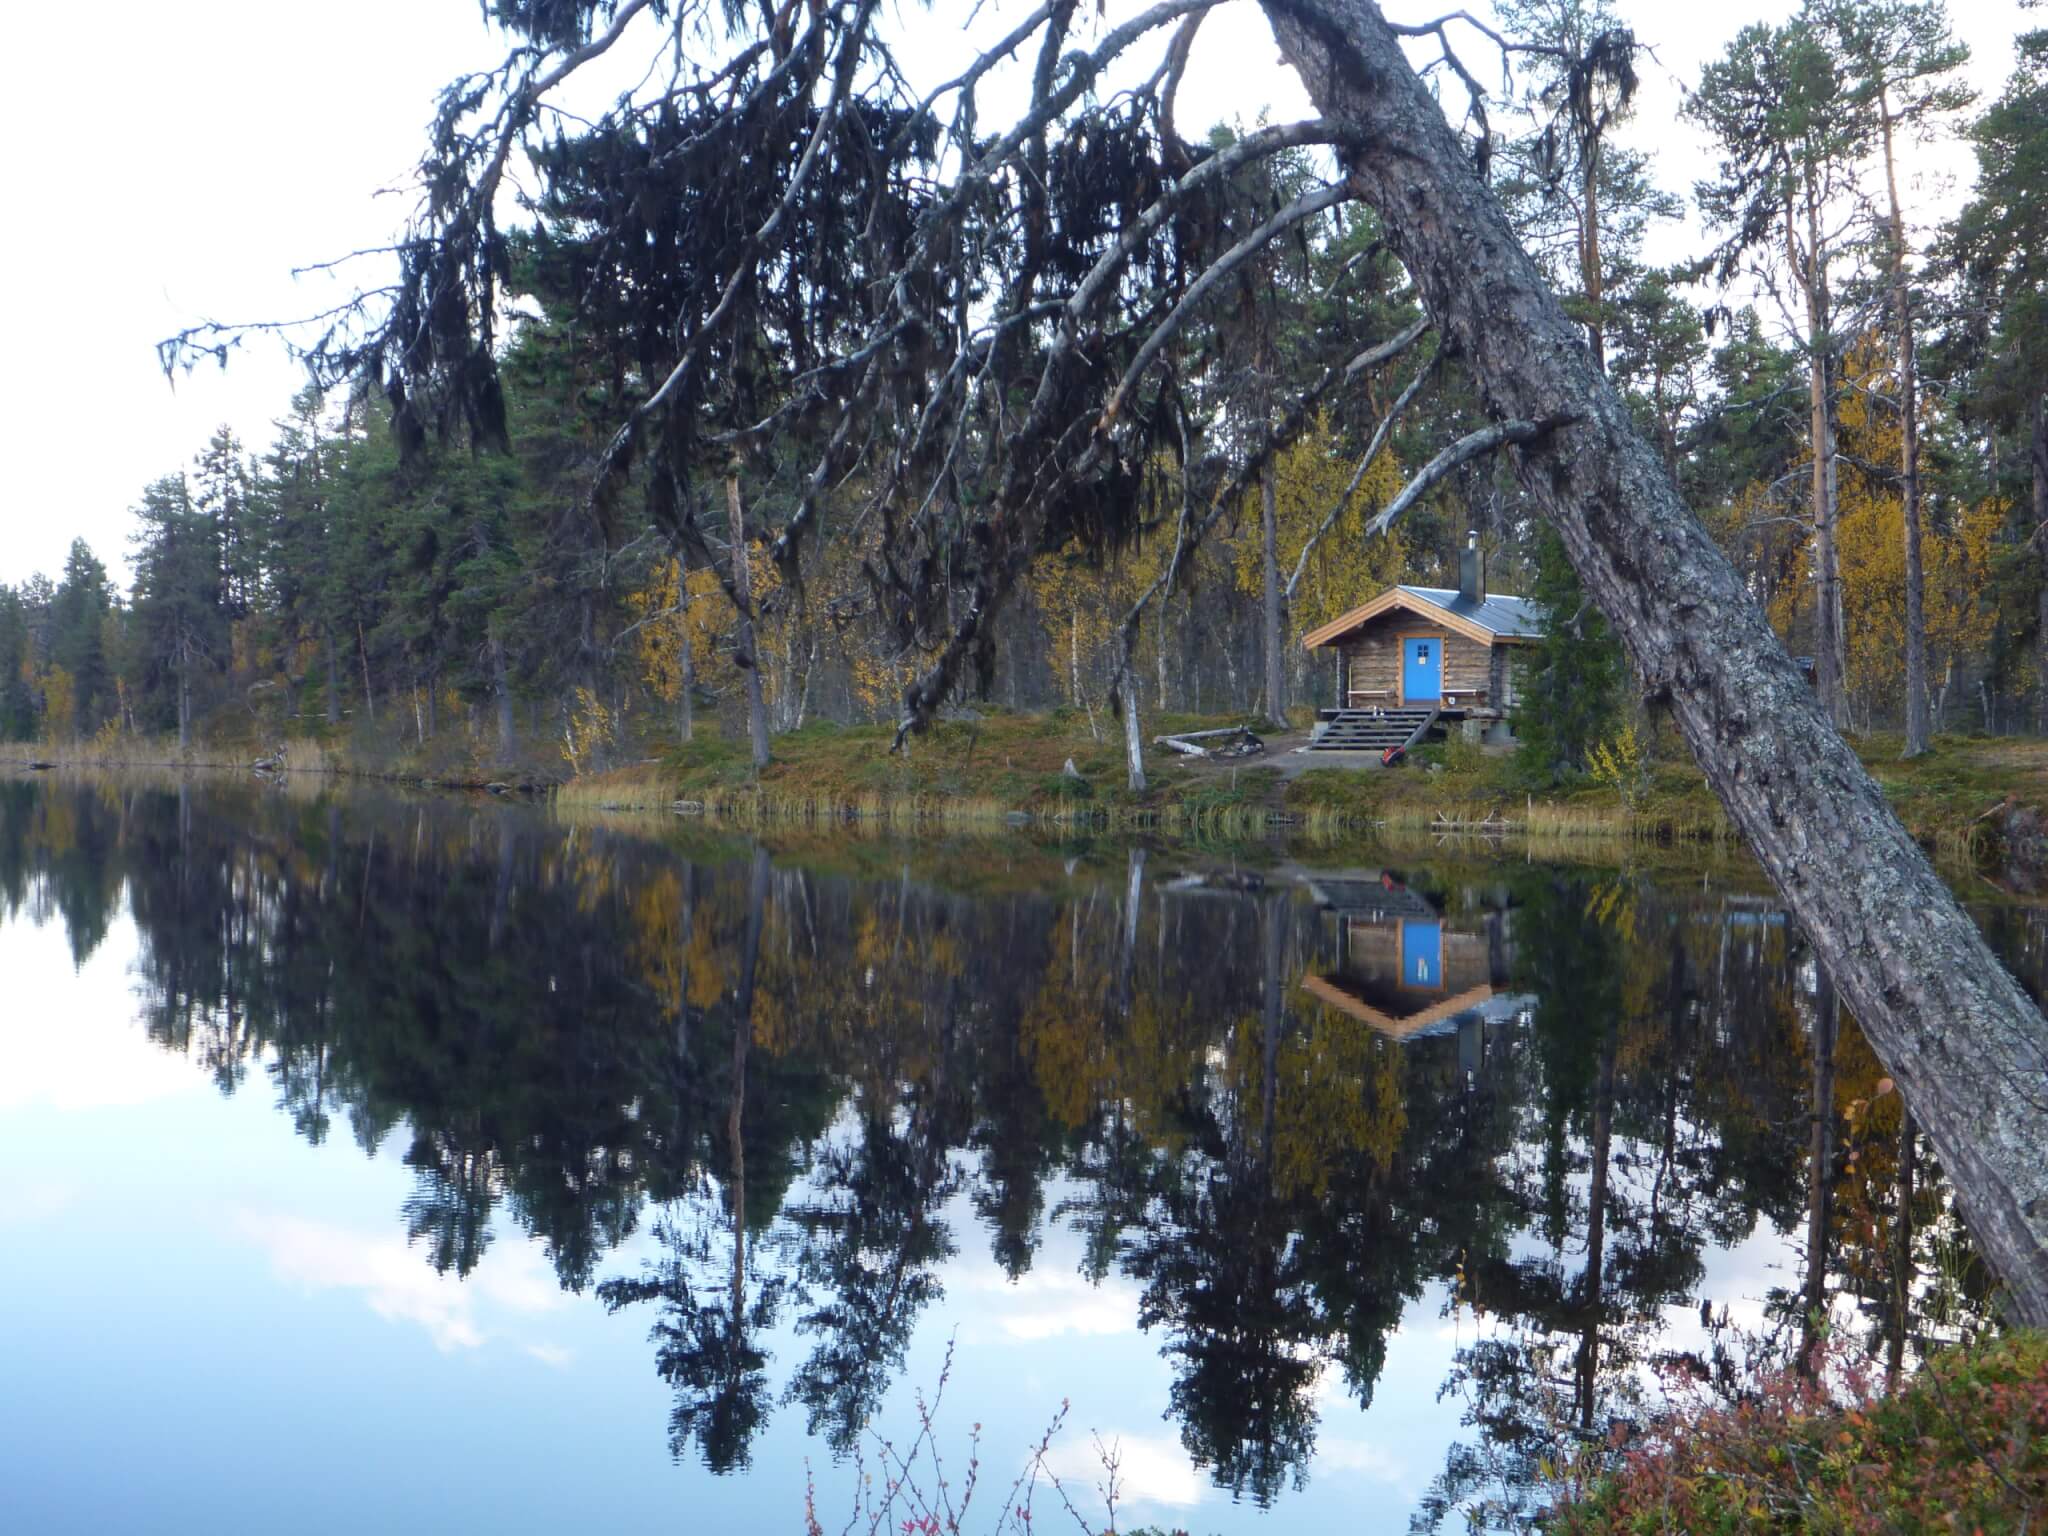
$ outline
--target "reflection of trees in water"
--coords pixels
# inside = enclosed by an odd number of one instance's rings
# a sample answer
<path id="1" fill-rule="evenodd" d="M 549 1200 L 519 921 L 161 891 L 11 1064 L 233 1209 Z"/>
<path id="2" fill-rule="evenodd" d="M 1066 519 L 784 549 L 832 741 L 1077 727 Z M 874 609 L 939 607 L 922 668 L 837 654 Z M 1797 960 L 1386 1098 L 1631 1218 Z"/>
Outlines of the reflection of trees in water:
<path id="1" fill-rule="evenodd" d="M 672 1389 L 671 1446 L 720 1470 L 741 1466 L 778 1402 L 801 1405 L 811 1429 L 844 1451 L 881 1405 L 960 1240 L 946 1214 L 963 1193 L 1007 1275 L 1039 1263 L 1050 1226 L 1077 1233 L 1088 1279 L 1128 1274 L 1173 1373 L 1170 1408 L 1189 1453 L 1230 1490 L 1266 1502 L 1304 1477 L 1315 1445 L 1318 1385 L 1331 1373 L 1370 1404 L 1402 1316 L 1439 1295 L 1467 1338 L 1450 1381 L 1468 1425 L 1422 1515 L 1525 1508 L 1558 1435 L 1595 1437 L 1634 1413 L 1651 1367 L 1725 1371 L 1714 1331 L 1691 1359 L 1673 1358 L 1665 1319 L 1737 1299 L 1700 1294 L 1705 1256 L 1766 1224 L 1819 1235 L 1787 1296 L 1860 1308 L 1875 1349 L 1902 1357 L 1913 1317 L 1982 1307 L 1983 1277 L 1957 1256 L 1955 1212 L 1851 1022 L 1825 1052 L 1798 940 L 1763 902 L 1523 866 L 1382 885 L 1456 935 L 1527 1008 L 1399 1039 L 1299 989 L 1348 939 L 1300 893 L 1172 888 L 1134 856 L 1052 888 L 968 900 L 912 881 L 827 879 L 751 854 L 702 862 L 586 829 L 569 835 L 506 807 L 0 785 L 0 909 L 61 912 L 80 955 L 104 936 L 124 883 L 139 931 L 144 1026 L 233 1092 L 260 1074 L 308 1140 L 340 1124 L 365 1148 L 401 1132 L 414 1187 L 398 1214 L 428 1263 L 466 1275 L 505 1221 L 544 1242 L 564 1287 L 583 1290 L 646 1219 L 656 1257 L 597 1286 L 607 1307 L 647 1309 L 656 1368 Z M 2000 914 L 1993 926 L 2016 951 L 2048 961 L 2038 915 Z M 780 1362 L 767 1341 L 782 1326 L 798 1341 Z"/>
<path id="2" fill-rule="evenodd" d="M 81 963 L 105 940 L 121 894 L 127 797 L 115 794 L 75 791 L 50 792 L 49 787 L 16 779 L 0 779 L 0 921 L 24 911 L 38 926 L 56 917 L 62 920 L 75 962 Z"/>
<path id="3" fill-rule="evenodd" d="M 1415 1523 L 1431 1529 L 1449 1519 L 1503 1529 L 1523 1526 L 1543 1500 L 1541 1465 L 1580 1444 L 1600 1445 L 1654 1406 L 1656 1374 L 1671 1371 L 1734 1392 L 1761 1356 L 1788 1359 L 1837 1288 L 1874 1269 L 1896 1277 L 1889 1224 L 1843 1220 L 1845 1177 L 1863 1168 L 1862 1204 L 1896 1196 L 1900 1120 L 1865 1114 L 1864 1150 L 1849 1156 L 1840 1135 L 1845 1109 L 1866 1112 L 1878 1078 L 1873 1056 L 1794 932 L 1766 908 L 1738 897 L 1677 903 L 1644 888 L 1622 899 L 1561 877 L 1523 891 L 1518 985 L 1538 998 L 1529 1041 L 1540 1066 L 1524 1110 L 1541 1163 L 1525 1196 L 1526 1229 L 1542 1236 L 1547 1251 L 1482 1267 L 1472 1291 L 1474 1342 L 1461 1350 L 1451 1386 L 1462 1394 L 1472 1437 L 1454 1446 Z M 1726 1323 L 1731 1301 L 1701 1290 L 1707 1250 L 1736 1244 L 1764 1223 L 1789 1236 L 1787 1283 L 1764 1300 L 1776 1333 L 1739 1338 Z M 1669 1319 L 1696 1311 L 1693 1348 L 1671 1343 Z M 1876 1341 L 1903 1355 L 1903 1327 Z"/>

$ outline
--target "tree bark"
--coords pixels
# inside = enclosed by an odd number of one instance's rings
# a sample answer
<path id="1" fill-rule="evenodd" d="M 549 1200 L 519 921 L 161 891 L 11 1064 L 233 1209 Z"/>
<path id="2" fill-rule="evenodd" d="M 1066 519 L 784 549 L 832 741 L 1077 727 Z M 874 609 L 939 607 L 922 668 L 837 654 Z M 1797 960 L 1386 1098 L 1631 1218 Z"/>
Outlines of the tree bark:
<path id="1" fill-rule="evenodd" d="M 679 683 L 678 688 L 678 729 L 680 741 L 686 745 L 694 739 L 694 697 L 695 671 L 693 646 L 689 628 L 688 570 L 686 556 L 678 549 L 676 560 L 679 645 L 678 650 Z"/>
<path id="2" fill-rule="evenodd" d="M 189 750 L 191 738 L 191 707 L 190 662 L 188 657 L 178 668 L 177 712 L 178 724 L 178 745 L 181 753 Z"/>
<path id="3" fill-rule="evenodd" d="M 1655 450 L 1636 433 L 1624 402 L 1593 366 L 1581 332 L 1564 314 L 1371 0 L 1261 0 L 1284 52 L 1324 114 L 1348 118 L 1364 131 L 1363 147 L 1346 157 L 1354 188 L 1383 218 L 1387 239 L 1496 420 L 1567 420 L 1547 437 L 1510 451 L 1515 472 L 1559 533 L 1576 572 L 1622 640 L 1651 704 L 1667 701 L 1703 772 L 1812 942 L 1953 1178 L 1981 1251 L 2008 1286 L 2017 1319 L 2048 1324 L 2048 1160 L 2039 1153 L 2048 1111 L 2048 1024 L 1998 961 L 1831 723 L 1722 551 L 1686 508 Z"/>
<path id="4" fill-rule="evenodd" d="M 366 642 L 361 622 L 357 621 L 359 649 L 363 677 L 364 701 L 366 718 L 372 726 L 375 722 L 375 710 L 371 674 Z"/>
<path id="5" fill-rule="evenodd" d="M 1807 306 L 1810 428 L 1813 456 L 1811 501 L 1814 536 L 1815 592 L 1814 660 L 1816 690 L 1832 724 L 1839 730 L 1846 722 L 1844 691 L 1844 647 L 1840 629 L 1839 563 L 1836 541 L 1838 482 L 1836 416 L 1829 365 L 1831 313 L 1821 254 L 1818 198 L 1809 172 L 1805 213 L 1808 233 L 1803 270 L 1796 239 L 1791 239 L 1788 219 L 1789 255 L 1798 271 Z"/>
<path id="6" fill-rule="evenodd" d="M 333 628 L 331 624 L 323 626 L 325 665 L 324 711 L 326 724 L 330 727 L 338 726 L 340 719 L 339 696 L 339 664 Z"/>
<path id="7" fill-rule="evenodd" d="M 766 766 L 771 756 L 763 686 L 756 637 L 750 567 L 740 483 L 737 471 L 728 473 L 726 483 L 733 586 L 737 599 L 737 645 L 735 661 L 743 672 L 753 766 L 758 770 Z"/>
<path id="8" fill-rule="evenodd" d="M 2048 393 L 2034 401 L 2031 419 L 2030 461 L 2033 511 L 2039 560 L 2048 563 L 2048 524 Z M 2040 584 L 2037 600 L 2037 730 L 2048 735 L 2048 576 Z"/>
<path id="9" fill-rule="evenodd" d="M 1168 709 L 1168 615 L 1170 597 L 1161 601 L 1156 623 L 1156 637 L 1157 709 L 1163 713 Z"/>
<path id="10" fill-rule="evenodd" d="M 494 635 L 490 638 L 489 646 L 497 720 L 497 748 L 500 759 L 509 762 L 514 754 L 516 744 L 513 705 L 506 660 L 502 639 Z"/>
<path id="11" fill-rule="evenodd" d="M 1902 486 L 1905 600 L 1906 759 L 1923 755 L 1929 748 L 1930 727 L 1924 601 L 1924 578 L 1919 461 L 1916 343 L 1906 251 L 1903 211 L 1898 189 L 1894 149 L 1894 124 L 1887 93 L 1881 91 L 1879 102 L 1888 193 L 1894 306 L 1899 336 L 1899 380 L 1902 429 Z"/>
<path id="12" fill-rule="evenodd" d="M 1594 367 L 1604 375 L 1607 370 L 1604 340 L 1604 287 L 1601 267 L 1598 183 L 1600 140 L 1596 135 L 1586 143 L 1583 192 L 1585 209 L 1581 250 L 1582 281 L 1589 307 L 1588 341 Z"/>
<path id="13" fill-rule="evenodd" d="M 1143 761 L 1143 747 L 1137 694 L 1138 684 L 1127 647 L 1119 681 L 1119 688 L 1127 761 L 1127 786 L 1132 793 L 1143 794 L 1148 788 Z"/>
<path id="14" fill-rule="evenodd" d="M 1263 624 L 1267 717 L 1278 727 L 1284 728 L 1286 721 L 1285 661 L 1282 652 L 1285 625 L 1277 553 L 1277 487 L 1273 463 L 1270 456 L 1260 472 L 1263 587 Z"/>

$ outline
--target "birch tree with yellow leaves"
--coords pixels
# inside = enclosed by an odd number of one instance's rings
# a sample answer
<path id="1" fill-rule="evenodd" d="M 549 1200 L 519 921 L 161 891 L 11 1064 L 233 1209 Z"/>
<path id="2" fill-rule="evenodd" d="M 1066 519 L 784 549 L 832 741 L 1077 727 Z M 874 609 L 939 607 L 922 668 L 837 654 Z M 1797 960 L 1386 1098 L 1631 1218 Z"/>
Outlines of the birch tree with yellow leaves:
<path id="1" fill-rule="evenodd" d="M 1282 588 L 1283 640 L 1299 629 L 1311 628 L 1366 601 L 1401 578 L 1407 558 L 1406 546 L 1398 529 L 1381 538 L 1367 535 L 1371 517 L 1400 491 L 1405 476 L 1391 449 L 1373 453 L 1360 474 L 1327 410 L 1318 414 L 1305 432 L 1275 458 L 1273 480 L 1275 552 L 1280 570 L 1287 573 Z M 1235 545 L 1233 572 L 1239 590 L 1254 597 L 1264 590 L 1265 566 L 1263 543 L 1246 536 Z M 1261 509 L 1247 496 L 1246 525 L 1259 527 Z M 1265 712 L 1278 718 L 1270 698 Z"/>
<path id="2" fill-rule="evenodd" d="M 1928 691 L 1933 714 L 1939 715 L 1959 659 L 1984 650 L 1993 618 L 1985 603 L 1991 585 L 1993 545 L 2010 509 L 1998 498 L 1945 507 L 1932 502 L 1933 516 L 1917 541 L 1907 539 L 1910 508 L 1900 483 L 1886 471 L 1902 458 L 1902 422 L 1879 402 L 1894 396 L 1897 374 L 1882 342 L 1872 339 L 1851 350 L 1848 373 L 1857 386 L 1841 405 L 1840 420 L 1843 458 L 1839 532 L 1848 690 L 1868 726 L 1880 704 L 1894 699 L 1912 685 L 1908 640 L 1915 617 L 1924 621 Z M 1924 598 L 1916 604 L 1914 585 L 1924 586 Z M 1916 553 L 1922 573 L 1912 570 Z"/>

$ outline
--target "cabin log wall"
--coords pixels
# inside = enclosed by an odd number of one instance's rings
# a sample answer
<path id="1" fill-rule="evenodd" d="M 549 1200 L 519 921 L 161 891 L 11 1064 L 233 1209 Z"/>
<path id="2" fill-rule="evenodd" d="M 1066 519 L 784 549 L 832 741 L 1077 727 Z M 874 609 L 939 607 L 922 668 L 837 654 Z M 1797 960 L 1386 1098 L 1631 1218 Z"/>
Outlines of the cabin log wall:
<path id="1" fill-rule="evenodd" d="M 1401 703 L 1401 637 L 1426 635 L 1439 640 L 1443 647 L 1442 688 L 1446 694 L 1455 694 L 1461 702 L 1491 705 L 1495 658 L 1503 648 L 1483 644 L 1434 624 L 1424 616 L 1395 609 L 1372 620 L 1338 643 L 1351 703 L 1362 705 Z"/>

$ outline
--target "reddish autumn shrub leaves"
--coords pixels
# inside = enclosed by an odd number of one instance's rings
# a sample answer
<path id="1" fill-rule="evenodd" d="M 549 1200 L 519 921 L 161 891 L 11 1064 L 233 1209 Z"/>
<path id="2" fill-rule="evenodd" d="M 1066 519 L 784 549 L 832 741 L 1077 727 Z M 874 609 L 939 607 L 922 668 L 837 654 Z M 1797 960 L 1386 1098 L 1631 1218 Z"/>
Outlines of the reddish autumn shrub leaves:
<path id="1" fill-rule="evenodd" d="M 2048 1530 L 2048 1333 L 2024 1332 L 1938 1355 L 1894 1396 L 1859 1396 L 1847 1404 L 1826 1402 L 1808 1382 L 1790 1372 L 1768 1379 L 1750 1403 L 1676 1419 L 1644 1437 L 1617 1467 L 1559 1505 L 1545 1523 L 1548 1531 L 1576 1536 L 1648 1536 L 1652 1533 L 1823 1532 L 1859 1536 L 1863 1533 L 1942 1531 L 1997 1533 Z"/>

